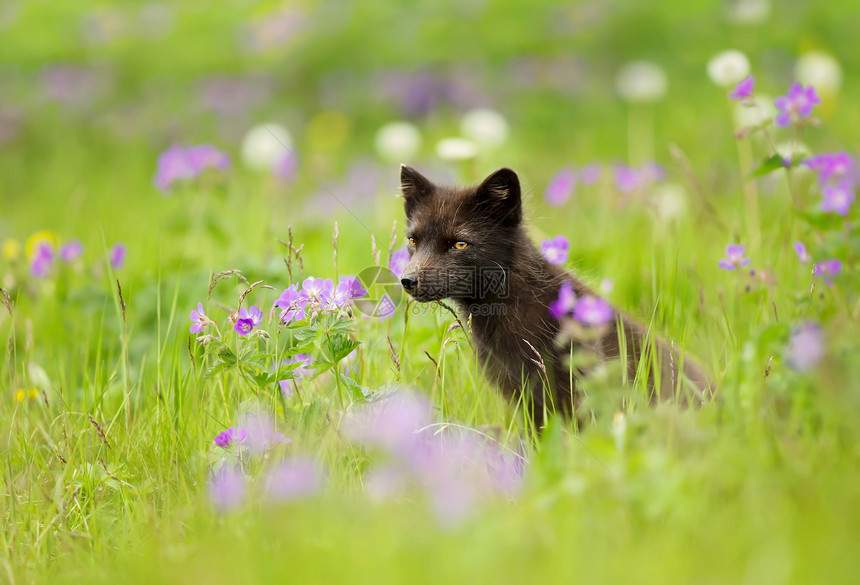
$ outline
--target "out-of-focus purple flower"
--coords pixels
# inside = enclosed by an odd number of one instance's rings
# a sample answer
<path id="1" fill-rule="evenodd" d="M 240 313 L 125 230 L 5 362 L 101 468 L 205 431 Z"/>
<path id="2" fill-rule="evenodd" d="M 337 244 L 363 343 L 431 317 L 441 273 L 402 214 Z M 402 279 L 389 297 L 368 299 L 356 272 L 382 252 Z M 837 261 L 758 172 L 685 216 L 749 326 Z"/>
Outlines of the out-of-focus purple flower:
<path id="1" fill-rule="evenodd" d="M 241 307 L 234 328 L 240 335 L 246 335 L 252 331 L 255 327 L 259 326 L 262 320 L 262 312 L 257 306 L 252 306 L 249 310 Z"/>
<path id="2" fill-rule="evenodd" d="M 247 437 L 245 444 L 252 453 L 260 453 L 268 450 L 280 444 L 286 444 L 293 441 L 277 431 L 271 418 L 264 414 L 260 413 L 247 413 L 242 418 L 238 426 L 246 431 Z"/>
<path id="3" fill-rule="evenodd" d="M 594 327 L 603 325 L 611 321 L 614 317 L 614 312 L 610 304 L 602 298 L 590 295 L 586 295 L 578 299 L 573 309 L 573 317 L 582 324 Z"/>
<path id="4" fill-rule="evenodd" d="M 571 312 L 576 303 L 576 296 L 572 284 L 568 281 L 564 281 L 559 290 L 558 298 L 550 303 L 549 308 L 550 315 L 556 319 L 560 319 Z"/>
<path id="5" fill-rule="evenodd" d="M 594 163 L 590 163 L 580 169 L 578 174 L 580 182 L 581 182 L 585 185 L 592 185 L 599 181 L 603 172 L 601 165 Z"/>
<path id="6" fill-rule="evenodd" d="M 344 421 L 343 431 L 350 439 L 371 445 L 385 448 L 394 453 L 410 456 L 416 439 L 414 434 L 433 422 L 432 408 L 429 403 L 423 396 L 406 393 L 397 393 L 381 400 L 354 408 L 348 414 Z"/>
<path id="7" fill-rule="evenodd" d="M 389 263 L 390 270 L 399 278 L 402 276 L 408 263 L 410 258 L 407 246 L 405 245 L 402 247 L 393 251 Z"/>
<path id="8" fill-rule="evenodd" d="M 806 322 L 795 328 L 791 335 L 788 347 L 788 363 L 797 370 L 804 371 L 814 368 L 820 361 L 824 354 L 824 345 L 823 336 L 819 325 L 811 322 Z"/>
<path id="9" fill-rule="evenodd" d="M 294 378 L 279 380 L 279 386 L 283 395 L 285 398 L 293 394 L 295 387 L 298 383 L 299 379 L 307 376 L 314 372 L 314 369 L 310 367 L 312 362 L 312 356 L 306 352 L 289 357 L 281 362 L 281 366 L 289 366 L 293 364 L 301 364 L 289 371 Z"/>
<path id="10" fill-rule="evenodd" d="M 186 147 L 174 144 L 159 156 L 157 162 L 157 169 L 153 181 L 156 187 L 163 191 L 168 190 L 174 183 L 195 178 L 208 169 L 225 170 L 230 167 L 230 157 L 212 145 L 201 145 Z"/>
<path id="11" fill-rule="evenodd" d="M 568 253 L 570 245 L 568 239 L 561 234 L 548 240 L 544 240 L 541 244 L 542 254 L 546 260 L 552 264 L 562 264 L 567 261 Z"/>
<path id="12" fill-rule="evenodd" d="M 576 185 L 577 176 L 572 169 L 568 167 L 564 167 L 550 179 L 545 192 L 545 199 L 550 205 L 559 206 L 565 203 L 573 193 Z"/>
<path id="13" fill-rule="evenodd" d="M 215 445 L 225 449 L 236 443 L 242 443 L 247 437 L 247 432 L 243 429 L 234 429 L 231 427 L 215 436 L 214 441 Z"/>
<path id="14" fill-rule="evenodd" d="M 798 122 L 803 118 L 808 117 L 811 113 L 813 107 L 820 104 L 820 100 L 815 91 L 814 86 L 809 86 L 805 87 L 795 81 L 792 85 L 787 94 L 776 98 L 774 103 L 776 107 L 780 112 L 776 117 L 775 121 L 778 126 L 785 127 Z"/>
<path id="15" fill-rule="evenodd" d="M 843 185 L 852 190 L 857 188 L 860 183 L 860 167 L 855 159 L 846 151 L 831 153 L 822 153 L 804 160 L 803 164 L 817 173 L 820 185 L 831 183 Z"/>
<path id="16" fill-rule="evenodd" d="M 223 116 L 231 117 L 245 114 L 269 99 L 271 92 L 271 80 L 266 78 L 211 77 L 202 81 L 199 88 L 199 96 L 202 106 Z"/>
<path id="17" fill-rule="evenodd" d="M 209 487 L 209 492 L 210 498 L 215 507 L 222 511 L 228 511 L 236 508 L 241 505 L 244 499 L 246 490 L 246 482 L 243 473 L 238 469 L 232 466 L 226 465 L 210 476 Z"/>
<path id="18" fill-rule="evenodd" d="M 330 279 L 308 277 L 303 281 L 300 293 L 306 304 L 314 308 L 328 306 L 334 292 L 334 282 Z"/>
<path id="19" fill-rule="evenodd" d="M 282 181 L 287 182 L 291 181 L 295 178 L 298 165 L 298 162 L 294 155 L 290 152 L 286 152 L 275 160 L 272 166 L 272 171 L 273 175 Z"/>
<path id="20" fill-rule="evenodd" d="M 265 483 L 267 496 L 272 500 L 282 502 L 311 496 L 319 492 L 323 484 L 324 472 L 322 468 L 314 459 L 307 457 L 295 457 L 283 461 L 268 472 Z"/>
<path id="21" fill-rule="evenodd" d="M 47 275 L 54 260 L 55 255 L 52 245 L 46 241 L 42 241 L 37 245 L 35 253 L 31 261 L 31 274 L 36 277 L 43 278 Z"/>
<path id="22" fill-rule="evenodd" d="M 802 242 L 798 241 L 793 244 L 793 246 L 795 251 L 801 263 L 807 263 L 811 260 L 805 246 Z"/>
<path id="23" fill-rule="evenodd" d="M 638 168 L 633 168 L 623 164 L 617 165 L 613 168 L 617 189 L 626 195 L 638 189 L 663 180 L 666 174 L 664 167 L 653 161 L 644 164 Z"/>
<path id="24" fill-rule="evenodd" d="M 274 306 L 282 309 L 280 317 L 283 323 L 288 324 L 293 320 L 300 321 L 304 319 L 306 315 L 306 307 L 307 301 L 298 290 L 298 286 L 294 284 L 283 291 L 279 298 L 274 302 Z"/>
<path id="25" fill-rule="evenodd" d="M 91 68 L 71 65 L 58 65 L 46 68 L 41 73 L 41 89 L 48 99 L 67 105 L 83 105 L 92 102 L 104 88 L 103 78 L 99 74 L 97 70 Z"/>
<path id="26" fill-rule="evenodd" d="M 841 185 L 827 185 L 822 188 L 822 200 L 820 206 L 821 210 L 827 212 L 833 212 L 843 217 L 848 214 L 855 198 L 854 194 L 847 186 Z"/>
<path id="27" fill-rule="evenodd" d="M 191 310 L 190 317 L 193 323 L 190 328 L 190 333 L 195 334 L 199 333 L 207 326 L 213 323 L 205 314 L 203 308 L 202 303 L 198 303 L 196 310 Z"/>
<path id="28" fill-rule="evenodd" d="M 654 183 L 662 181 L 666 178 L 666 168 L 654 161 L 646 162 L 637 170 L 643 178 L 646 183 Z"/>
<path id="29" fill-rule="evenodd" d="M 201 145 L 191 146 L 186 149 L 185 154 L 194 172 L 195 177 L 210 168 L 222 170 L 229 169 L 231 162 L 229 156 L 212 145 L 203 144 Z"/>
<path id="30" fill-rule="evenodd" d="M 110 263 L 113 269 L 116 270 L 120 269 L 124 264 L 127 253 L 127 247 L 122 243 L 116 243 L 111 249 L 109 255 Z"/>
<path id="31" fill-rule="evenodd" d="M 83 250 L 82 244 L 78 238 L 62 246 L 59 253 L 61 259 L 67 263 L 71 263 L 81 257 Z"/>
<path id="32" fill-rule="evenodd" d="M 838 259 L 826 259 L 815 264 L 813 268 L 813 275 L 820 277 L 828 286 L 832 285 L 833 278 L 841 273 L 842 267 L 842 262 Z"/>
<path id="33" fill-rule="evenodd" d="M 753 92 L 755 81 L 755 76 L 750 75 L 738 83 L 733 91 L 729 95 L 729 99 L 734 100 L 745 100 L 751 97 Z"/>
<path id="34" fill-rule="evenodd" d="M 735 270 L 736 268 L 748 266 L 751 262 L 750 258 L 744 257 L 745 250 L 745 246 L 741 245 L 728 245 L 725 250 L 726 258 L 720 260 L 718 264 L 719 268 L 727 270 Z"/>

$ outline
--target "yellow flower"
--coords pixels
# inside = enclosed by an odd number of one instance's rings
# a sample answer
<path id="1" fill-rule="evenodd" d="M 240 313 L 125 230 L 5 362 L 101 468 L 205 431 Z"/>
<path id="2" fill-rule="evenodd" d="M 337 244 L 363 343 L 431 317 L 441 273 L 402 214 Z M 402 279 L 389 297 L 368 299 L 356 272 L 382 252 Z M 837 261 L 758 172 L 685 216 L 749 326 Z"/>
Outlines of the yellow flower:
<path id="1" fill-rule="evenodd" d="M 28 238 L 25 245 L 27 257 L 32 259 L 41 243 L 48 243 L 53 249 L 57 248 L 59 239 L 57 233 L 49 230 L 44 230 L 33 234 Z"/>
<path id="2" fill-rule="evenodd" d="M 5 260 L 10 261 L 17 259 L 20 254 L 21 248 L 21 244 L 17 239 L 11 238 L 6 238 L 3 242 L 0 252 L 2 252 L 2 256 Z"/>
<path id="3" fill-rule="evenodd" d="M 26 396 L 25 390 L 20 388 L 19 388 L 16 394 L 16 400 L 17 402 L 22 403 L 24 400 Z"/>
<path id="4" fill-rule="evenodd" d="M 27 396 L 30 400 L 34 400 L 38 398 L 39 394 L 39 392 L 37 388 L 33 387 L 34 388 L 30 388 L 27 392 Z"/>

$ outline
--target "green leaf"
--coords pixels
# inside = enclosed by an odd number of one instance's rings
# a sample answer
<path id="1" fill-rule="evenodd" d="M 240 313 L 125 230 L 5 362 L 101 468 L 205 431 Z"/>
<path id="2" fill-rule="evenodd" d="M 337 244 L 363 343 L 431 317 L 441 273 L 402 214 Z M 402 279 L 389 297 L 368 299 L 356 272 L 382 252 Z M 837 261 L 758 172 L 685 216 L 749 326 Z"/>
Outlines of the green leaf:
<path id="1" fill-rule="evenodd" d="M 761 164 L 752 172 L 751 177 L 757 177 L 766 175 L 777 170 L 785 168 L 783 157 L 778 154 L 775 154 L 763 160 Z"/>

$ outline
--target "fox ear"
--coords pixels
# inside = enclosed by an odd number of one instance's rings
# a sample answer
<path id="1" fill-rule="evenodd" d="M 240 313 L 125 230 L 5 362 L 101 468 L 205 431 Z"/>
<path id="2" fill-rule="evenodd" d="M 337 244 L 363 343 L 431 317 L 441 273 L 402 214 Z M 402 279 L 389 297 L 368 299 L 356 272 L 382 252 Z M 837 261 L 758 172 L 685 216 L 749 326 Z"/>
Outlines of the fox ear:
<path id="1" fill-rule="evenodd" d="M 493 173 L 485 179 L 477 189 L 476 194 L 480 205 L 485 208 L 495 222 L 502 225 L 518 225 L 522 219 L 521 190 L 520 184 L 517 174 L 509 168 L 502 168 Z"/>
<path id="2" fill-rule="evenodd" d="M 433 192 L 434 186 L 430 181 L 413 168 L 402 163 L 400 176 L 401 180 L 401 187 L 405 201 L 405 208 L 406 216 L 410 217 L 415 208 Z"/>

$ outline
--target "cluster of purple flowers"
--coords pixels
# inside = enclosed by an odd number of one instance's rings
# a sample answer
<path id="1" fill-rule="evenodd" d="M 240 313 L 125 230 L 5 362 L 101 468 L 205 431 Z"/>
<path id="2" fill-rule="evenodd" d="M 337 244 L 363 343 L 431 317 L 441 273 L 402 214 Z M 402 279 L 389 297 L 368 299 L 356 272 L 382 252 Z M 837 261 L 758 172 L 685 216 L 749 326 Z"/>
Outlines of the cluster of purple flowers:
<path id="1" fill-rule="evenodd" d="M 803 164 L 818 175 L 818 183 L 822 193 L 821 210 L 827 212 L 832 212 L 844 217 L 848 214 L 855 199 L 855 192 L 860 184 L 860 168 L 854 158 L 848 152 L 837 152 L 833 153 L 822 153 L 805 160 Z"/>
<path id="2" fill-rule="evenodd" d="M 75 239 L 61 246 L 57 255 L 53 246 L 49 241 L 45 240 L 39 242 L 32 257 L 30 266 L 31 274 L 36 277 L 41 278 L 47 277 L 58 255 L 60 260 L 68 264 L 74 264 L 83 255 L 83 246 L 79 239 Z M 109 252 L 109 260 L 113 269 L 120 269 L 124 263 L 127 251 L 126 245 L 117 242 Z"/>
<path id="3" fill-rule="evenodd" d="M 267 499 L 272 502 L 284 502 L 313 495 L 322 488 L 324 476 L 324 470 L 314 459 L 301 456 L 294 456 L 281 461 L 267 469 L 261 482 Z M 251 413 L 244 416 L 237 427 L 232 427 L 218 434 L 214 440 L 216 446 L 229 451 L 236 447 L 242 454 L 257 455 L 267 454 L 274 448 L 292 441 L 276 430 L 275 425 L 269 417 L 258 413 Z M 226 462 L 218 470 L 211 475 L 209 483 L 209 496 L 214 506 L 223 512 L 236 508 L 242 504 L 246 497 L 249 485 L 249 479 L 239 466 Z"/>
<path id="4" fill-rule="evenodd" d="M 574 169 L 568 166 L 563 168 L 550 179 L 545 192 L 545 199 L 550 205 L 559 206 L 563 204 L 571 197 L 575 190 L 577 183 L 581 183 L 584 185 L 591 185 L 597 182 L 600 178 L 602 174 L 602 169 L 600 165 L 596 163 L 591 163 L 579 169 Z"/>
<path id="5" fill-rule="evenodd" d="M 379 401 L 353 409 L 344 420 L 343 431 L 348 438 L 365 446 L 382 450 L 388 455 L 387 462 L 372 469 L 367 475 L 365 484 L 371 497 L 376 500 L 387 499 L 404 493 L 411 487 L 418 487 L 429 499 L 440 520 L 445 523 L 454 523 L 463 519 L 482 501 L 493 494 L 513 495 L 521 485 L 524 463 L 523 455 L 505 449 L 476 430 L 459 426 L 436 423 L 430 404 L 422 397 L 404 392 L 398 392 Z"/>
<path id="6" fill-rule="evenodd" d="M 177 182 L 196 178 L 208 169 L 226 170 L 230 165 L 230 159 L 228 155 L 211 145 L 204 144 L 187 147 L 173 145 L 159 156 L 157 162 L 157 169 L 153 181 L 156 187 L 164 192 L 169 189 Z"/>
<path id="7" fill-rule="evenodd" d="M 563 264 L 567 261 L 570 244 L 567 238 L 562 235 L 557 236 L 541 242 L 541 248 L 542 254 L 546 260 L 552 264 Z"/>
<path id="8" fill-rule="evenodd" d="M 303 281 L 300 290 L 297 284 L 292 285 L 283 291 L 278 300 L 274 301 L 274 306 L 281 309 L 280 319 L 283 323 L 287 324 L 293 321 L 300 321 L 322 311 L 329 311 L 336 312 L 348 306 L 354 298 L 358 298 L 366 295 L 367 291 L 356 277 L 349 276 L 341 278 L 336 287 L 331 279 L 309 277 Z"/>
<path id="9" fill-rule="evenodd" d="M 602 298 L 592 295 L 584 295 L 578 298 L 570 281 L 565 281 L 561 285 L 557 299 L 549 304 L 550 315 L 556 319 L 564 319 L 569 317 L 586 326 L 597 327 L 607 324 L 614 318 L 614 312 L 610 304 Z"/>

